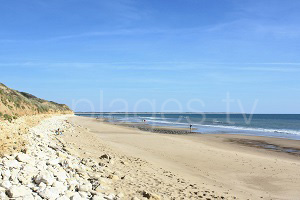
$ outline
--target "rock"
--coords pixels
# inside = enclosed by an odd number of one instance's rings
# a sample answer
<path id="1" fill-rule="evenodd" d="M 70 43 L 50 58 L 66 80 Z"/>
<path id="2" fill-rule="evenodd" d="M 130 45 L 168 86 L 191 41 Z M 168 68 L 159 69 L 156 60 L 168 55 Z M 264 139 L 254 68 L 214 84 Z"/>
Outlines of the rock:
<path id="1" fill-rule="evenodd" d="M 86 192 L 82 192 L 80 191 L 78 192 L 83 199 L 90 199 L 88 197 L 88 193 Z"/>
<path id="2" fill-rule="evenodd" d="M 60 159 L 52 159 L 48 161 L 47 164 L 47 165 L 51 165 L 56 166 L 60 163 Z"/>
<path id="3" fill-rule="evenodd" d="M 66 191 L 65 191 L 64 195 L 70 199 L 75 193 L 75 192 L 68 190 Z"/>
<path id="4" fill-rule="evenodd" d="M 151 200 L 160 200 L 161 199 L 158 195 L 145 191 L 142 192 L 143 197 L 144 197 Z"/>
<path id="5" fill-rule="evenodd" d="M 20 162 L 19 162 L 16 160 L 6 160 L 5 162 L 4 160 L 4 164 L 3 162 L 4 166 L 5 166 L 9 168 L 20 168 L 21 166 Z"/>
<path id="6" fill-rule="evenodd" d="M 5 193 L 5 191 L 0 191 L 0 199 L 3 200 L 9 200 L 9 199 Z"/>
<path id="7" fill-rule="evenodd" d="M 6 180 L 4 180 L 0 185 L 2 187 L 6 189 L 9 189 L 12 185 L 10 181 Z"/>
<path id="8" fill-rule="evenodd" d="M 2 172 L 3 180 L 8 180 L 10 178 L 11 174 L 10 170 L 6 170 Z"/>
<path id="9" fill-rule="evenodd" d="M 107 177 L 110 179 L 115 180 L 119 180 L 120 178 L 116 175 L 112 174 Z"/>
<path id="10" fill-rule="evenodd" d="M 92 199 L 93 200 L 107 200 L 103 197 L 105 196 L 101 194 L 96 194 L 98 195 L 94 195 Z"/>
<path id="11" fill-rule="evenodd" d="M 69 200 L 69 198 L 68 197 L 64 195 L 64 196 L 59 197 L 55 200 Z"/>
<path id="12" fill-rule="evenodd" d="M 101 159 L 109 159 L 110 161 L 111 157 L 107 154 L 105 154 L 99 157 Z"/>
<path id="13" fill-rule="evenodd" d="M 44 172 L 40 172 L 34 179 L 35 183 L 40 184 L 42 182 L 46 184 L 47 185 L 52 185 L 54 181 L 54 177 L 53 177 L 52 173 L 51 173 L 47 171 L 42 171 Z"/>
<path id="14" fill-rule="evenodd" d="M 47 185 L 45 183 L 41 182 L 39 185 L 38 191 L 40 191 L 40 192 L 46 189 Z"/>
<path id="15" fill-rule="evenodd" d="M 31 183 L 33 175 L 31 174 L 21 174 L 17 176 L 19 177 L 18 178 L 19 182 L 20 182 L 24 185 L 29 185 L 27 184 Z"/>
<path id="16" fill-rule="evenodd" d="M 92 190 L 92 184 L 90 183 L 85 183 L 79 186 L 79 191 L 82 192 L 88 192 Z"/>
<path id="17" fill-rule="evenodd" d="M 19 170 L 17 169 L 12 169 L 11 172 L 11 176 L 9 180 L 14 183 L 18 184 L 19 180 L 18 182 L 18 178 Z"/>
<path id="18" fill-rule="evenodd" d="M 68 177 L 67 173 L 63 170 L 59 170 L 59 171 L 54 173 L 54 174 L 56 177 L 58 181 L 65 182 Z"/>
<path id="19" fill-rule="evenodd" d="M 80 194 L 76 192 L 70 199 L 71 200 L 84 200 L 86 199 L 82 198 Z"/>
<path id="20" fill-rule="evenodd" d="M 28 163 L 32 162 L 32 158 L 28 155 L 23 153 L 19 153 L 16 157 L 16 158 L 19 162 Z"/>
<path id="21" fill-rule="evenodd" d="M 22 171 L 25 172 L 32 174 L 37 172 L 38 170 L 36 167 L 30 164 L 27 164 L 23 166 Z"/>
<path id="22" fill-rule="evenodd" d="M 67 182 L 70 187 L 73 186 L 74 188 L 79 186 L 79 183 L 76 179 L 72 178 L 71 179 L 67 179 Z"/>
<path id="23" fill-rule="evenodd" d="M 130 164 L 128 162 L 122 161 L 121 160 L 121 164 L 126 165 L 124 166 L 128 166 Z"/>
<path id="24" fill-rule="evenodd" d="M 53 200 L 57 199 L 60 195 L 60 194 L 57 188 L 56 188 L 51 187 L 47 188 L 38 194 L 42 197 L 46 199 L 52 200 L 53 198 Z"/>
<path id="25" fill-rule="evenodd" d="M 11 198 L 16 198 L 21 197 L 30 196 L 32 192 L 31 191 L 30 189 L 26 187 L 21 185 L 22 186 L 14 186 L 16 185 L 12 186 L 8 191 L 7 189 L 7 195 Z"/>
<path id="26" fill-rule="evenodd" d="M 56 156 L 57 156 L 64 159 L 68 157 L 68 155 L 67 154 L 60 151 L 58 151 L 56 152 Z"/>
<path id="27" fill-rule="evenodd" d="M 62 194 L 68 189 L 66 185 L 65 186 L 63 182 L 55 181 L 52 186 L 55 188 L 57 188 L 60 194 Z"/>

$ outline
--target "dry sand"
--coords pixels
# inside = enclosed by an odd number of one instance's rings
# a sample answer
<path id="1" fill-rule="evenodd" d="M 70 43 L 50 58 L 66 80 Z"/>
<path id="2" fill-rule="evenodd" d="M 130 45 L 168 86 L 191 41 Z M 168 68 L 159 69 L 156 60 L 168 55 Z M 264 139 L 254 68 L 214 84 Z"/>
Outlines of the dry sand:
<path id="1" fill-rule="evenodd" d="M 253 147 L 253 143 L 264 142 L 270 144 L 274 144 L 284 147 L 300 148 L 300 141 L 260 137 L 235 135 L 204 135 L 199 134 L 183 135 L 175 135 L 146 132 L 131 128 L 109 124 L 95 119 L 75 116 L 70 118 L 70 122 L 82 126 L 77 128 L 75 133 L 64 133 L 63 139 L 70 144 L 83 156 L 97 158 L 105 153 L 111 155 L 114 161 L 111 168 L 122 180 L 111 183 L 116 193 L 121 192 L 125 195 L 125 199 L 143 194 L 140 193 L 145 190 L 158 195 L 163 199 L 246 199 L 300 199 L 300 155 Z"/>

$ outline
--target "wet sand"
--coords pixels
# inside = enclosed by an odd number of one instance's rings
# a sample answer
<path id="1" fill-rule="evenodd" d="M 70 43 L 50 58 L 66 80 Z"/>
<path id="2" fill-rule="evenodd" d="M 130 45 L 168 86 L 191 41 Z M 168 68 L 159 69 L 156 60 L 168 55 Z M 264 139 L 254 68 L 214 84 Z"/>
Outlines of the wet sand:
<path id="1" fill-rule="evenodd" d="M 164 134 L 142 131 L 136 128 L 114 125 L 94 119 L 77 116 L 70 118 L 71 122 L 82 126 L 82 130 L 77 131 L 76 135 L 65 134 L 65 140 L 73 144 L 81 153 L 96 157 L 106 152 L 110 153 L 116 157 L 126 159 L 128 164 L 116 163 L 115 167 L 117 171 L 128 175 L 131 179 L 119 182 L 113 187 L 117 190 L 124 190 L 125 196 L 142 190 L 148 190 L 159 195 L 164 199 L 204 199 L 208 198 L 227 199 L 300 199 L 300 158 L 298 154 L 281 150 L 286 148 L 295 150 L 300 149 L 300 141 L 262 137 L 237 135 L 209 134 Z M 264 145 L 274 145 L 282 149 L 263 148 Z"/>

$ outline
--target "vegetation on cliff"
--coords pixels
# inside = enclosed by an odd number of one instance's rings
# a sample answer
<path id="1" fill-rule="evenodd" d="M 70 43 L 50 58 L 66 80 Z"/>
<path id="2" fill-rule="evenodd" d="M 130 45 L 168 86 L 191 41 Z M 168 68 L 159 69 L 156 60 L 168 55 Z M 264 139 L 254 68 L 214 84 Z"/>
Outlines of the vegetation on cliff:
<path id="1" fill-rule="evenodd" d="M 11 121 L 16 118 L 20 116 L 26 115 L 45 114 L 63 114 L 72 113 L 72 111 L 69 107 L 64 104 L 60 104 L 35 97 L 34 95 L 29 94 L 25 92 L 21 92 L 11 89 L 4 85 L 5 84 L 0 83 L 0 119 L 5 120 Z"/>

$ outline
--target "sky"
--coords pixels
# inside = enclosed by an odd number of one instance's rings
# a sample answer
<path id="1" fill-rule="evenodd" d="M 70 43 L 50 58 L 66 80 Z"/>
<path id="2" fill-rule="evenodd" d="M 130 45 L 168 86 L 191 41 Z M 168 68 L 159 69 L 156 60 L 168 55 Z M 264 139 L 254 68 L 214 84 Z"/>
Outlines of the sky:
<path id="1" fill-rule="evenodd" d="M 76 111 L 109 111 L 222 112 L 277 113 L 300 113 L 300 0 L 149 0 L 63 0 L 29 0 L 31 1 L 15 0 L 8 1 L 0 0 L 0 81 L 12 88 L 30 93 L 45 99 L 67 104 Z"/>

